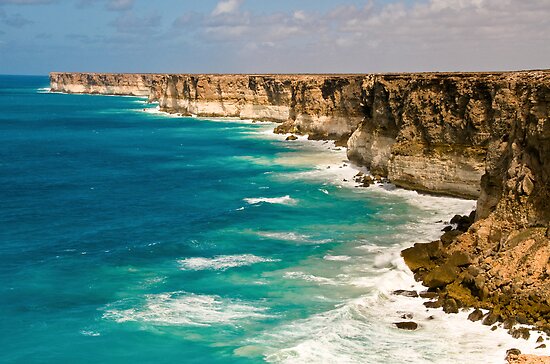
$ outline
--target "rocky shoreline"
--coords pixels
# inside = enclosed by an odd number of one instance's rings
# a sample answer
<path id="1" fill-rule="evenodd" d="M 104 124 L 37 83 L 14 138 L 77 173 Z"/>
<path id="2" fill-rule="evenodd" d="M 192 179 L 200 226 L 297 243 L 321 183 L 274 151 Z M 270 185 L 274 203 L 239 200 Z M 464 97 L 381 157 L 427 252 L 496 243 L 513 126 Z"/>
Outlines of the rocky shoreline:
<path id="1" fill-rule="evenodd" d="M 348 148 L 348 158 L 358 165 L 368 167 L 372 174 L 402 187 L 429 193 L 478 199 L 477 210 L 468 216 L 456 216 L 437 241 L 413 246 L 402 253 L 405 262 L 427 289 L 422 294 L 428 307 L 439 307 L 451 314 L 465 307 L 477 308 L 470 317 L 492 327 L 499 323 L 515 337 L 525 338 L 532 334 L 523 324 L 550 335 L 550 209 L 547 204 L 550 199 L 550 70 L 498 73 L 443 73 L 372 75 L 147 75 L 56 73 L 50 75 L 52 91 L 75 93 L 100 93 L 148 96 L 150 101 L 158 101 L 161 111 L 189 115 L 245 118 L 281 122 L 275 132 L 308 135 L 312 139 L 331 139 Z M 372 182 L 363 175 L 358 182 L 366 186 Z M 515 353 L 509 362 L 520 362 L 520 357 Z M 543 341 L 540 345 L 541 355 L 547 350 Z M 412 329 L 410 322 L 402 327 Z"/>

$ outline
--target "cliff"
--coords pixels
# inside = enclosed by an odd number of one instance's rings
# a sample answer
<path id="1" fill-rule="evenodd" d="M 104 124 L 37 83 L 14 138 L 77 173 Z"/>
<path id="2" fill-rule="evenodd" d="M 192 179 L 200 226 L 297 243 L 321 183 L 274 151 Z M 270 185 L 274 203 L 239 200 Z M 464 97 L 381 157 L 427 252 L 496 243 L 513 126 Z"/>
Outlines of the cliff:
<path id="1" fill-rule="evenodd" d="M 417 245 L 403 252 L 404 259 L 419 279 L 440 297 L 432 306 L 443 306 L 449 313 L 461 306 L 473 306 L 493 310 L 485 321 L 510 320 L 534 324 L 550 332 L 550 211 L 547 205 L 550 198 L 550 70 L 500 73 L 438 73 L 371 75 L 148 75 L 51 73 L 51 91 L 149 96 L 149 101 L 158 101 L 162 111 L 187 115 L 234 117 L 277 121 L 281 123 L 275 131 L 305 134 L 317 139 L 333 139 L 347 144 L 349 159 L 400 186 L 432 193 L 478 198 L 477 212 L 468 217 L 456 217 L 454 229 L 445 233 L 440 241 Z"/>
<path id="2" fill-rule="evenodd" d="M 88 73 L 66 73 L 52 72 L 50 75 L 50 85 L 51 91 L 56 92 L 83 94 L 120 95 L 139 96 L 146 96 L 156 98 L 154 91 L 162 88 L 161 84 L 165 75 L 145 74 L 110 74 Z"/>
<path id="3" fill-rule="evenodd" d="M 501 320 L 513 336 L 526 338 L 529 333 L 515 326 L 519 323 L 530 323 L 550 334 L 550 209 L 547 205 L 550 199 L 550 78 L 547 72 L 507 74 L 492 82 L 486 105 L 490 107 L 485 117 L 492 125 L 487 140 L 486 168 L 481 181 L 481 191 L 475 218 L 458 217 L 454 220 L 458 228 L 446 232 L 439 241 L 426 244 L 418 244 L 404 251 L 403 256 L 419 280 L 439 295 L 439 300 L 431 303 L 431 307 L 442 307 L 449 312 L 454 312 L 461 306 L 470 306 L 492 310 L 482 321 L 490 326 Z M 483 314 L 470 316 L 472 320 L 482 319 Z"/>
<path id="4" fill-rule="evenodd" d="M 509 126 L 507 122 L 515 119 L 520 112 L 531 112 L 533 101 L 525 96 L 537 82 L 548 78 L 548 71 L 539 72 L 481 73 L 374 75 L 180 75 L 132 74 L 54 73 L 50 75 L 52 90 L 61 92 L 148 96 L 151 101 L 158 101 L 162 111 L 187 115 L 230 117 L 276 121 L 282 123 L 275 131 L 306 134 L 315 139 L 333 139 L 347 145 L 349 158 L 357 164 L 369 167 L 372 173 L 385 177 L 400 187 L 435 193 L 472 198 L 479 198 L 481 177 L 485 171 L 485 160 L 488 148 L 492 141 L 505 135 Z"/>

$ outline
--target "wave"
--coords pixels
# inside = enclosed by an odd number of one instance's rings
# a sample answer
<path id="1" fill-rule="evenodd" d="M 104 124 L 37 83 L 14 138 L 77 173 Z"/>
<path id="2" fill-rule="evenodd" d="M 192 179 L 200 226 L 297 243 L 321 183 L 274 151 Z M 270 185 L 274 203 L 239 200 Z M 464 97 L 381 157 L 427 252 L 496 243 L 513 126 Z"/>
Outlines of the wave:
<path id="1" fill-rule="evenodd" d="M 256 303 L 249 303 L 234 299 L 223 298 L 213 295 L 203 295 L 193 294 L 181 291 L 146 295 L 140 302 L 133 302 L 136 300 L 122 300 L 109 305 L 104 310 L 103 318 L 119 323 L 134 322 L 144 323 L 161 326 L 201 326 L 224 325 L 237 326 L 241 325 L 243 320 L 259 320 L 274 317 L 267 313 L 268 309 L 260 306 Z"/>
<path id="2" fill-rule="evenodd" d="M 263 197 L 255 198 L 248 198 L 242 199 L 249 204 L 253 205 L 263 203 L 275 204 L 292 205 L 296 205 L 298 201 L 292 198 L 288 195 L 285 196 L 272 198 Z"/>
<path id="3" fill-rule="evenodd" d="M 238 267 L 247 266 L 260 263 L 273 262 L 278 262 L 281 260 L 260 257 L 250 254 L 244 254 L 242 255 L 235 255 L 217 256 L 213 258 L 205 258 L 199 257 L 182 259 L 178 261 L 182 270 L 192 270 L 196 271 L 205 270 L 225 270 Z"/>
<path id="4" fill-rule="evenodd" d="M 347 300 L 332 309 L 301 319 L 282 324 L 247 341 L 242 352 L 246 352 L 246 347 L 265 347 L 265 361 L 275 363 L 327 363 L 331 362 L 346 363 L 434 363 L 441 364 L 461 362 L 501 363 L 507 349 L 517 347 L 524 351 L 535 346 L 536 336 L 529 341 L 513 339 L 504 329 L 500 328 L 493 332 L 489 327 L 466 320 L 470 311 L 462 311 L 458 314 L 448 315 L 440 309 L 426 309 L 421 298 L 411 298 L 391 294 L 397 289 L 412 289 L 420 291 L 424 288 L 415 281 L 410 271 L 398 261 L 400 248 L 391 247 L 380 253 L 379 259 L 393 262 L 393 269 L 380 269 L 379 274 L 365 275 L 356 282 L 343 280 L 338 281 L 301 272 L 287 272 L 287 278 L 302 279 L 320 284 L 349 286 L 360 282 L 364 294 L 360 297 Z M 394 322 L 411 320 L 419 324 L 419 329 L 413 332 L 396 329 Z"/>
<path id="5" fill-rule="evenodd" d="M 256 234 L 262 237 L 275 240 L 288 241 L 304 243 L 309 244 L 325 244 L 333 241 L 331 239 L 316 239 L 308 235 L 300 234 L 293 232 L 275 232 L 257 231 Z"/>
<path id="6" fill-rule="evenodd" d="M 290 271 L 292 272 L 287 272 L 284 274 L 284 278 L 291 279 L 298 279 L 310 282 L 312 282 L 324 285 L 336 285 L 339 283 L 334 280 L 329 278 L 317 276 L 303 272 L 299 271 Z"/>
<path id="7" fill-rule="evenodd" d="M 348 261 L 352 259 L 352 257 L 344 255 L 338 256 L 328 254 L 323 257 L 324 260 L 331 261 Z"/>

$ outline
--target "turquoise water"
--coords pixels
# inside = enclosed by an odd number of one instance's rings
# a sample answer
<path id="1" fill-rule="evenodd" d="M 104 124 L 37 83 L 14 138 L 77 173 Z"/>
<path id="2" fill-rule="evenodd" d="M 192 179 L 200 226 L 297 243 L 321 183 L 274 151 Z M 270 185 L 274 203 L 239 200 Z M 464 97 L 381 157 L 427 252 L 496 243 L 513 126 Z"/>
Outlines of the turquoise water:
<path id="1" fill-rule="evenodd" d="M 447 359 L 469 353 L 483 357 L 484 332 L 466 335 L 463 330 L 433 335 L 451 325 L 461 325 L 442 316 L 429 321 L 420 301 L 390 295 L 392 289 L 418 287 L 399 258 L 399 250 L 415 242 L 434 238 L 450 215 L 469 212 L 474 202 L 429 197 L 384 186 L 362 189 L 349 182 L 357 171 L 345 161 L 345 152 L 322 142 L 287 142 L 271 133 L 272 124 L 164 116 L 138 98 L 45 93 L 47 77 L 0 76 L 0 250 L 1 254 L 0 275 L 0 361 L 12 363 L 197 363 L 322 362 L 437 362 L 444 352 Z M 406 311 L 414 312 L 424 329 L 416 333 L 399 331 L 391 325 Z M 458 343 L 449 348 L 448 339 Z"/>

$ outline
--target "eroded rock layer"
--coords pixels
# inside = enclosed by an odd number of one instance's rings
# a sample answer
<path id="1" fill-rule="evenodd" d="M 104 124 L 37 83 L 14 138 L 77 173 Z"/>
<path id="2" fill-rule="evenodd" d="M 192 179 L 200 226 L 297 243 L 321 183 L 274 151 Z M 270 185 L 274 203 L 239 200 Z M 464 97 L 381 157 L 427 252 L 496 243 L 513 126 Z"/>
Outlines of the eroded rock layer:
<path id="1" fill-rule="evenodd" d="M 527 323 L 532 324 L 550 333 L 550 206 L 550 80 L 545 73 L 533 73 L 520 78 L 508 78 L 507 102 L 500 101 L 507 111 L 494 118 L 494 130 L 490 135 L 486 160 L 486 171 L 482 178 L 475 222 L 469 227 L 447 232 L 442 236 L 440 241 L 427 244 L 419 244 L 403 252 L 403 256 L 418 278 L 430 288 L 439 292 L 439 304 L 444 306 L 448 300 L 464 305 L 490 309 L 491 313 L 484 321 L 490 325 L 499 320 L 509 326 L 511 334 L 521 337 L 529 335 L 514 328 L 517 323 Z M 457 263 L 457 254 L 464 258 Z"/>

